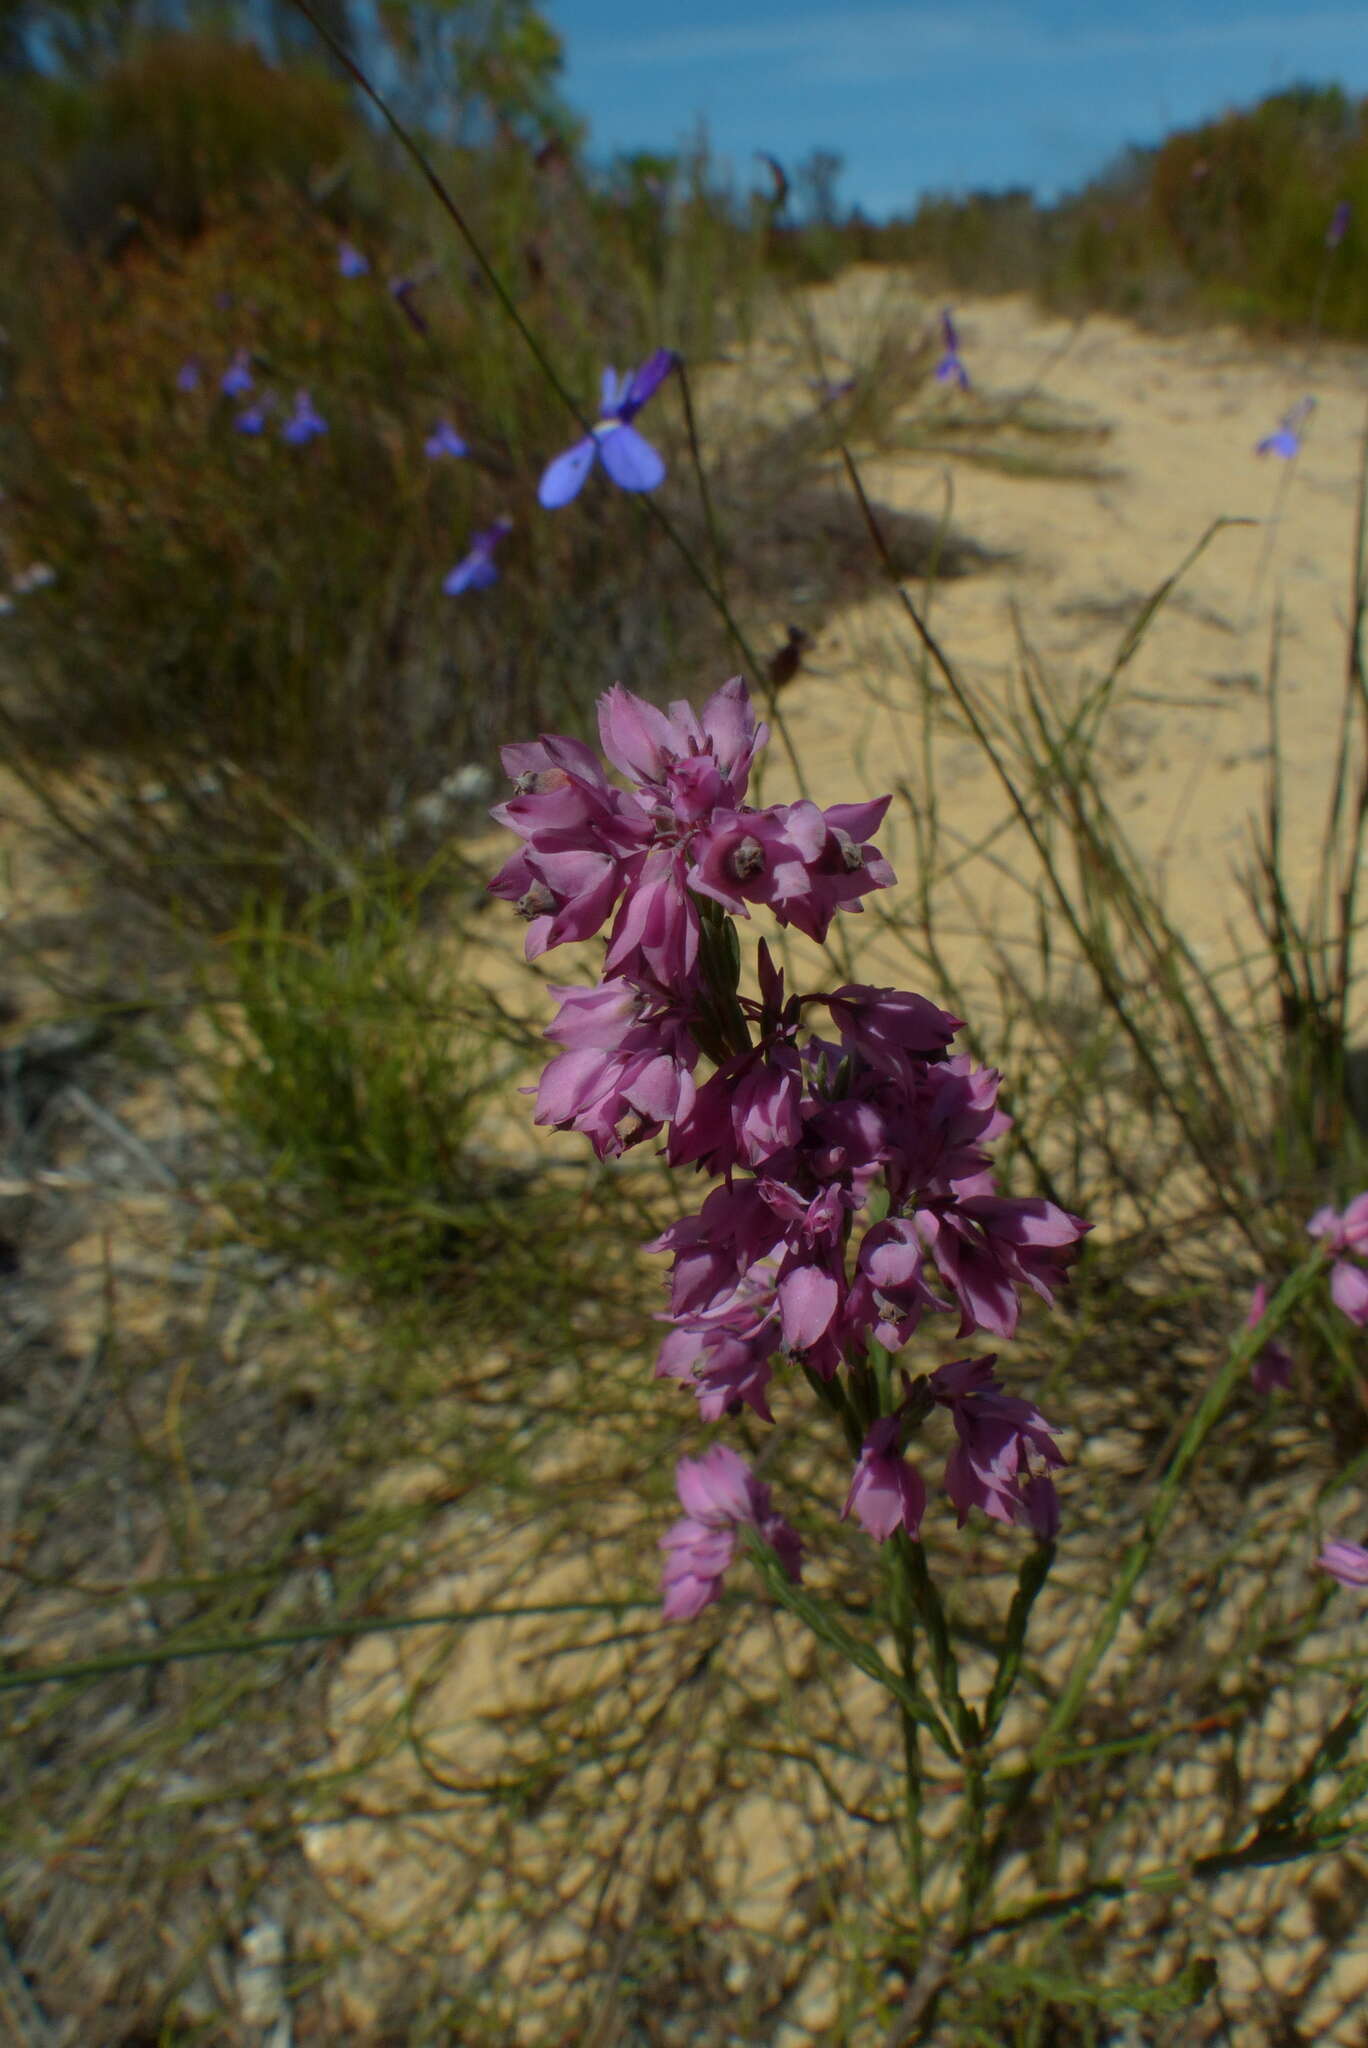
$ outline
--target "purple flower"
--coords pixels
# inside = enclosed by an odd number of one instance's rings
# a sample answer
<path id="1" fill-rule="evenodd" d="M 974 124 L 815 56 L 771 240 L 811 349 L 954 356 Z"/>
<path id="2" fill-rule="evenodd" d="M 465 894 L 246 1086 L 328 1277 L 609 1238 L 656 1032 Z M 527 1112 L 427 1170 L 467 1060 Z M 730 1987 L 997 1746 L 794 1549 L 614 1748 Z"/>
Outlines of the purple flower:
<path id="1" fill-rule="evenodd" d="M 903 1459 L 899 1445 L 900 1422 L 896 1416 L 877 1419 L 866 1435 L 843 1511 L 843 1520 L 853 1514 L 870 1535 L 880 1542 L 887 1541 L 900 1526 L 915 1539 L 926 1505 L 925 1486 L 918 1472 Z"/>
<path id="2" fill-rule="evenodd" d="M 578 494 L 597 458 L 601 458 L 610 478 L 626 491 L 650 491 L 663 481 L 666 467 L 658 452 L 629 424 L 678 362 L 673 350 L 657 350 L 638 369 L 619 378 L 611 367 L 603 371 L 600 416 L 590 433 L 552 461 L 542 476 L 538 490 L 539 502 L 548 509 L 557 509 L 571 502 Z"/>
<path id="3" fill-rule="evenodd" d="M 662 991 L 657 1001 L 634 984 L 617 978 L 590 988 L 553 988 L 561 1007 L 544 1035 L 568 1048 L 547 1064 L 538 1087 L 535 1123 L 585 1132 L 600 1159 L 618 1155 L 627 1145 L 655 1135 L 668 1122 L 687 1114 L 694 1101 L 693 1069 L 700 1054 L 681 1016 Z M 625 1137 L 619 1128 L 627 1122 L 631 1128 Z"/>
<path id="4" fill-rule="evenodd" d="M 1317 1564 L 1344 1585 L 1357 1588 L 1368 1587 L 1368 1549 L 1346 1541 L 1334 1539 L 1324 1542 Z"/>
<path id="5" fill-rule="evenodd" d="M 1260 1394 L 1269 1394 L 1276 1387 L 1284 1389 L 1289 1388 L 1295 1361 L 1291 1353 L 1279 1340 L 1273 1339 L 1262 1348 L 1251 1365 L 1251 1382 Z M 1254 1288 L 1245 1324 L 1247 1331 L 1255 1328 L 1266 1312 L 1269 1296 L 1268 1285 L 1261 1281 Z"/>
<path id="6" fill-rule="evenodd" d="M 327 432 L 327 423 L 317 412 L 307 391 L 302 389 L 297 392 L 293 411 L 282 427 L 282 437 L 288 444 L 296 446 L 307 444 L 310 440 Z"/>
<path id="7" fill-rule="evenodd" d="M 993 1374 L 995 1355 L 960 1360 L 938 1368 L 929 1379 L 935 1399 L 950 1409 L 959 1441 L 946 1466 L 945 1485 L 962 1527 L 975 1504 L 993 1518 L 1008 1524 L 1026 1522 L 1039 1531 L 1053 1521 L 1052 1484 L 1043 1473 L 1028 1500 L 1029 1460 L 1035 1454 L 1047 1466 L 1060 1466 L 1064 1461 L 1047 1422 L 1029 1402 L 1003 1392 Z"/>
<path id="8" fill-rule="evenodd" d="M 202 378 L 201 364 L 198 359 L 192 357 L 183 363 L 177 373 L 175 384 L 177 391 L 183 393 L 192 393 L 200 389 Z"/>
<path id="9" fill-rule="evenodd" d="M 447 420 L 443 419 L 438 421 L 432 433 L 424 443 L 424 453 L 430 460 L 465 457 L 469 452 L 468 445 Z"/>
<path id="10" fill-rule="evenodd" d="M 1341 200 L 1334 209 L 1326 233 L 1326 248 L 1333 251 L 1343 242 L 1352 218 L 1352 205 L 1346 200 Z"/>
<path id="11" fill-rule="evenodd" d="M 245 408 L 234 416 L 235 430 L 246 435 L 255 436 L 263 432 L 267 423 L 268 406 L 264 401 Z"/>
<path id="12" fill-rule="evenodd" d="M 821 944 L 836 912 L 842 908 L 859 909 L 862 896 L 893 883 L 895 873 L 868 838 L 878 828 L 892 798 L 884 797 L 865 804 L 832 806 L 824 811 L 807 799 L 761 811 L 718 808 L 695 844 L 688 880 L 691 889 L 716 901 L 734 914 L 749 915 L 747 903 L 766 904 L 782 924 L 792 925 Z"/>
<path id="13" fill-rule="evenodd" d="M 1351 1200 L 1341 1215 L 1328 1206 L 1316 1211 L 1307 1226 L 1308 1234 L 1315 1238 L 1325 1238 L 1330 1250 L 1339 1255 L 1331 1270 L 1330 1289 L 1332 1302 L 1357 1327 L 1368 1327 L 1368 1270 L 1353 1261 L 1368 1260 L 1368 1191 Z"/>
<path id="14" fill-rule="evenodd" d="M 351 243 L 344 241 L 338 248 L 338 270 L 344 278 L 353 279 L 368 275 L 370 267 L 369 262 L 365 255 Z"/>
<path id="15" fill-rule="evenodd" d="M 750 1526 L 775 1553 L 788 1578 L 796 1582 L 800 1577 L 801 1543 L 794 1529 L 771 1508 L 769 1488 L 757 1479 L 740 1455 L 723 1445 L 714 1445 L 699 1459 L 680 1458 L 676 1470 L 676 1489 L 685 1514 L 659 1542 L 665 1554 L 663 1615 L 667 1620 L 690 1620 L 720 1596 L 724 1574 L 733 1559 L 737 1528 Z"/>
<path id="16" fill-rule="evenodd" d="M 938 363 L 934 375 L 939 383 L 953 383 L 962 391 L 970 389 L 970 377 L 960 355 L 959 337 L 949 309 L 941 312 L 940 321 L 944 353 Z"/>
<path id="17" fill-rule="evenodd" d="M 888 1218 L 868 1229 L 861 1244 L 855 1281 L 850 1293 L 849 1312 L 853 1324 L 871 1334 L 888 1351 L 897 1351 L 910 1339 L 925 1312 L 945 1312 L 948 1305 L 940 1301 L 923 1279 L 923 1250 L 913 1222 L 902 1218 Z"/>
<path id="18" fill-rule="evenodd" d="M 966 1190 L 954 1201 L 916 1209 L 916 1227 L 942 1278 L 958 1299 L 961 1311 L 960 1337 L 982 1329 L 1007 1339 L 1014 1334 L 1019 1314 L 1019 1289 L 1025 1285 L 1050 1304 L 1088 1224 L 1043 1198 L 1012 1198 Z"/>
<path id="19" fill-rule="evenodd" d="M 1284 460 L 1293 460 L 1300 450 L 1304 427 L 1315 407 L 1316 399 L 1308 396 L 1299 401 L 1283 416 L 1277 429 L 1256 444 L 1254 452 L 1258 455 L 1273 454 Z"/>
<path id="20" fill-rule="evenodd" d="M 240 398 L 253 388 L 250 351 L 245 348 L 239 348 L 235 352 L 220 381 L 220 389 L 223 395 L 230 398 Z"/>
<path id="21" fill-rule="evenodd" d="M 499 573 L 494 559 L 495 549 L 512 529 L 513 521 L 502 516 L 488 528 L 476 531 L 471 537 L 468 552 L 443 580 L 443 591 L 449 595 L 459 595 L 469 590 L 487 588 L 497 581 Z"/>

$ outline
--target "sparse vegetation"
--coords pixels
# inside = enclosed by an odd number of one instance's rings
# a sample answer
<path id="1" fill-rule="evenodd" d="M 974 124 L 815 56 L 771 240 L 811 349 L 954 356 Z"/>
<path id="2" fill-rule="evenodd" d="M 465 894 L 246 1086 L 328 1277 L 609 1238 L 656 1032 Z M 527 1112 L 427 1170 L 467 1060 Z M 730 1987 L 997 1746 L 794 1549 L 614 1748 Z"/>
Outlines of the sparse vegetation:
<path id="1" fill-rule="evenodd" d="M 906 461 L 1063 489 L 1119 482 L 1107 421 L 1044 393 L 939 382 L 929 271 L 964 289 L 1035 285 L 1053 301 L 1364 333 L 1352 249 L 1324 250 L 1330 208 L 1368 195 L 1361 116 L 1338 94 L 1300 90 L 1163 145 L 1047 215 L 1019 193 L 932 205 L 884 230 L 843 216 L 821 151 L 794 180 L 792 208 L 725 189 L 702 149 L 585 172 L 545 23 L 518 5 L 460 57 L 459 121 L 427 143 L 477 242 L 564 387 L 591 416 L 601 368 L 671 347 L 684 364 L 647 421 L 670 474 L 657 500 L 591 479 L 573 512 L 536 507 L 539 470 L 582 431 L 488 280 L 334 75 L 195 33 L 98 54 L 86 9 L 62 17 L 72 60 L 62 85 L 5 85 L 34 175 L 0 164 L 0 323 L 6 330 L 0 711 L 11 855 L 2 1082 L 0 1701 L 6 1724 L 0 2013 L 41 2041 L 370 2043 L 794 2048 L 803 2041 L 1195 2048 L 1294 2024 L 1339 2048 L 1335 1969 L 1362 1934 L 1362 1630 L 1311 1561 L 1368 1466 L 1362 1332 L 1329 1305 L 1305 1223 L 1368 1185 L 1360 956 L 1368 755 L 1360 529 L 1318 862 L 1291 860 L 1279 669 L 1191 680 L 1261 708 L 1268 778 L 1229 954 L 1196 941 L 1113 799 L 1131 666 L 1185 588 L 1061 603 L 1060 615 L 1116 628 L 1115 657 L 1078 673 L 1038 657 L 1020 623 L 1009 680 L 971 673 L 939 639 L 945 582 L 1007 561 L 941 504 L 925 515 L 861 482 Z M 1026 1586 L 1024 1532 L 934 1509 L 924 1535 L 966 1701 L 1014 1678 L 997 1749 L 924 1750 L 915 1812 L 897 1716 L 842 1646 L 905 1628 L 842 1501 L 850 1459 L 785 1382 L 772 1429 L 724 1419 L 810 1542 L 816 1636 L 753 1574 L 687 1628 L 660 1626 L 658 1557 L 676 1456 L 703 1434 L 685 1390 L 651 1381 L 660 1275 L 640 1246 L 694 1200 L 645 1148 L 604 1166 L 530 1120 L 548 1003 L 486 892 L 499 745 L 554 729 L 586 734 L 607 684 L 696 701 L 743 664 L 777 731 L 767 775 L 810 777 L 820 803 L 891 789 L 901 884 L 831 931 L 840 971 L 918 989 L 968 1019 L 966 1041 L 1011 1080 L 1004 1188 L 1048 1197 L 1096 1224 L 1066 1318 L 1023 1321 L 1010 1368 L 1072 1448 L 1063 1536 L 1025 1641 L 1006 1617 Z M 1273 1395 L 1251 1382 L 1250 1292 L 1299 1272 L 1272 1310 L 1297 1357 Z M 788 715 L 800 680 L 867 780 L 835 789 Z M 1303 1892 L 1320 1926 L 1294 1988 L 1251 1982 L 1245 1964 L 1287 1934 Z M 441 578 L 501 513 L 514 519 L 493 584 L 447 597 Z M 838 326 L 829 281 L 870 257 L 917 263 Z M 406 114 L 424 125 L 423 62 L 392 12 Z M 300 388 L 327 423 L 306 447 L 278 432 Z M 967 826 L 947 792 L 971 771 L 995 792 Z M 922 1332 L 907 1361 L 943 1364 L 965 1345 Z M 570 984 L 599 971 L 555 955 L 535 974 Z M 443 418 L 469 453 L 424 452 Z M 245 350 L 251 393 L 220 389 Z M 236 422 L 265 393 L 264 433 Z"/>

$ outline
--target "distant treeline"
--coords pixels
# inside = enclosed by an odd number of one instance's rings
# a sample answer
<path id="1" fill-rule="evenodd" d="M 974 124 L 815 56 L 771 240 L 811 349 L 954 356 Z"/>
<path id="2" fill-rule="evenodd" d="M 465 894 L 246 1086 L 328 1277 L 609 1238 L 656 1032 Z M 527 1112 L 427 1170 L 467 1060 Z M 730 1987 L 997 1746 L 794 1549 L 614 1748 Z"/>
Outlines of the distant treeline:
<path id="1" fill-rule="evenodd" d="M 861 258 L 926 263 L 954 290 L 964 291 L 1031 289 L 1059 307 L 1102 308 L 1152 319 L 1224 318 L 1289 331 L 1312 325 L 1345 338 L 1368 338 L 1368 101 L 1352 99 L 1336 86 L 1299 85 L 1146 148 L 1132 147 L 1077 193 L 1044 207 L 1023 189 L 926 198 L 911 216 L 879 225 L 849 219 L 843 227 Z"/>

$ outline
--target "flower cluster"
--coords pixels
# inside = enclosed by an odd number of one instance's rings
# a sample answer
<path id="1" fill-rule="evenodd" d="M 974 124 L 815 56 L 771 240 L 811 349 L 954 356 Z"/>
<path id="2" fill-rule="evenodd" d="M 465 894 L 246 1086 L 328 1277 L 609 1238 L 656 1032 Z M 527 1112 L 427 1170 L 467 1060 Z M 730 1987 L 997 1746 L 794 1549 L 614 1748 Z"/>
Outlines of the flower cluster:
<path id="1" fill-rule="evenodd" d="M 959 1334 L 1013 1335 L 1025 1290 L 1051 1302 L 1087 1226 L 1049 1201 L 997 1194 L 986 1148 L 1009 1124 L 997 1103 L 999 1075 L 950 1050 L 961 1021 L 915 993 L 850 983 L 830 993 L 792 994 L 762 941 L 755 997 L 742 994 L 733 919 L 758 906 L 820 943 L 837 914 L 895 879 L 874 841 L 890 799 L 821 808 L 807 800 L 755 810 L 745 802 L 751 766 L 766 736 L 737 677 L 696 713 L 684 702 L 662 711 L 617 686 L 600 700 L 600 740 L 624 788 L 584 743 L 553 735 L 502 750 L 516 793 L 492 813 L 524 842 L 489 885 L 528 919 L 527 958 L 608 929 L 602 982 L 554 990 L 560 1006 L 546 1035 L 560 1047 L 537 1086 L 536 1122 L 584 1133 L 601 1159 L 663 1134 L 668 1162 L 721 1177 L 696 1212 L 671 1225 L 651 1247 L 673 1255 L 669 1312 L 656 1375 L 689 1385 L 706 1421 L 748 1407 L 766 1422 L 776 1365 L 795 1369 L 866 1431 L 845 1508 L 878 1538 L 919 1528 L 926 1491 L 903 1446 L 938 1405 L 948 1411 L 956 1437 L 943 1482 L 962 1522 L 972 1506 L 1050 1537 L 1057 1517 L 1047 1468 L 1062 1462 L 1043 1417 L 997 1384 L 991 1356 L 960 1360 L 879 1399 L 870 1361 L 900 1351 L 925 1317 L 957 1313 Z M 716 1593 L 725 1561 L 719 1528 L 685 1498 L 691 1519 L 668 1538 L 668 1612 L 693 1613 Z M 768 1539 L 763 1511 L 746 1518 Z"/>

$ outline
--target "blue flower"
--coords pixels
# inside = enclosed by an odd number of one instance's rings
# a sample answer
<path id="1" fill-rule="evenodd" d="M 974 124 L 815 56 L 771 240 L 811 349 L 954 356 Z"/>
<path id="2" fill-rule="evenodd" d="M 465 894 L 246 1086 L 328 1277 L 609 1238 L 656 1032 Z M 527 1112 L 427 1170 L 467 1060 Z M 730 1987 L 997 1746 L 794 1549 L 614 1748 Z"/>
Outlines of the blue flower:
<path id="1" fill-rule="evenodd" d="M 253 388 L 250 353 L 246 348 L 239 348 L 235 352 L 228 368 L 220 379 L 220 389 L 223 395 L 232 398 L 241 397 Z"/>
<path id="2" fill-rule="evenodd" d="M 1341 200 L 1336 206 L 1332 214 L 1325 238 L 1327 249 L 1334 250 L 1343 242 L 1352 218 L 1352 205 L 1346 200 Z"/>
<path id="3" fill-rule="evenodd" d="M 538 495 L 541 505 L 553 510 L 573 501 L 598 457 L 611 478 L 622 490 L 649 491 L 660 485 L 667 471 L 660 455 L 629 423 L 678 362 L 673 350 L 656 350 L 635 372 L 618 377 L 611 367 L 603 372 L 600 417 L 589 434 L 551 462 L 540 480 Z"/>
<path id="4" fill-rule="evenodd" d="M 468 445 L 447 420 L 443 419 L 438 421 L 433 432 L 425 441 L 424 450 L 427 457 L 434 460 L 446 457 L 463 457 L 469 453 Z"/>
<path id="5" fill-rule="evenodd" d="M 934 373 L 937 381 L 943 383 L 953 383 L 962 391 L 970 389 L 970 378 L 959 352 L 959 338 L 949 309 L 944 309 L 941 315 L 941 327 L 944 351 Z"/>
<path id="6" fill-rule="evenodd" d="M 263 432 L 266 425 L 267 406 L 264 402 L 254 404 L 244 409 L 235 416 L 234 423 L 236 430 L 242 433 L 255 436 Z"/>
<path id="7" fill-rule="evenodd" d="M 294 411 L 282 426 L 282 438 L 290 445 L 304 445 L 312 439 L 327 432 L 327 423 L 314 408 L 309 393 L 301 389 L 296 396 Z"/>
<path id="8" fill-rule="evenodd" d="M 476 532 L 472 535 L 468 552 L 459 564 L 450 571 L 443 581 L 443 591 L 449 595 L 459 595 L 469 590 L 487 588 L 498 580 L 498 570 L 493 558 L 498 545 L 512 528 L 513 521 L 503 516 L 490 527 Z"/>
<path id="9" fill-rule="evenodd" d="M 1254 452 L 1258 455 L 1273 454 L 1284 460 L 1292 460 L 1300 451 L 1303 430 L 1316 402 L 1313 397 L 1306 397 L 1293 406 L 1283 417 L 1275 431 L 1258 442 Z"/>
<path id="10" fill-rule="evenodd" d="M 338 252 L 338 267 L 341 275 L 349 279 L 358 278 L 368 274 L 370 267 L 368 260 L 362 252 L 349 242 L 342 242 Z"/>
<path id="11" fill-rule="evenodd" d="M 175 382 L 177 391 L 183 393 L 193 393 L 201 387 L 201 367 L 197 358 L 190 358 L 182 364 L 177 374 Z"/>

